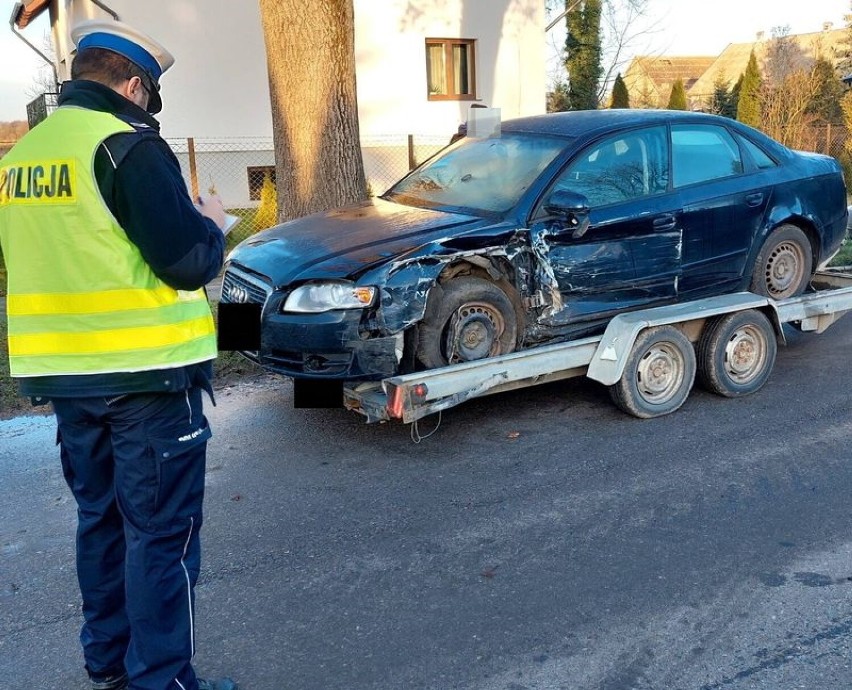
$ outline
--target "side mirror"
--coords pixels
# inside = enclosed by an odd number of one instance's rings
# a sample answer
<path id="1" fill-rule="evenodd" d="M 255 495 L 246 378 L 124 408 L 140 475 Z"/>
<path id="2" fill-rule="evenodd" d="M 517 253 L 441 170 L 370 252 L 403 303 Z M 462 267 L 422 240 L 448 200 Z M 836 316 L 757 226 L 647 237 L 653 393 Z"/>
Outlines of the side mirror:
<path id="1" fill-rule="evenodd" d="M 572 238 L 576 239 L 582 237 L 588 229 L 590 224 L 589 214 L 590 210 L 588 200 L 584 195 L 566 190 L 559 190 L 553 193 L 545 205 L 545 209 L 548 214 L 564 221 L 569 227 L 573 229 Z"/>

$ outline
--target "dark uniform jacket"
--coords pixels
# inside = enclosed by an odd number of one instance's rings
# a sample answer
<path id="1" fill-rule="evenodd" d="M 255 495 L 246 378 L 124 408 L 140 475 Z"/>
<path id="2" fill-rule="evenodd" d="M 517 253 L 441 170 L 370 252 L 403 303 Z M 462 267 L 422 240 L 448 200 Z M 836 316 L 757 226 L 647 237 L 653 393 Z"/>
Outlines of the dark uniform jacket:
<path id="1" fill-rule="evenodd" d="M 224 236 L 214 223 L 197 212 L 189 196 L 177 158 L 159 134 L 159 123 L 149 114 L 108 87 L 92 81 L 76 80 L 64 84 L 59 97 L 59 104 L 112 113 L 135 128 L 135 132 L 117 134 L 107 139 L 96 152 L 94 166 L 97 183 L 106 204 L 130 239 L 139 249 L 144 259 L 160 279 L 175 289 L 195 290 L 210 282 L 220 271 L 224 255 Z M 19 379 L 22 394 L 32 397 L 37 404 L 53 397 L 107 397 L 140 392 L 179 392 L 197 384 L 209 390 L 212 367 L 210 362 L 170 369 L 127 373 L 25 377 Z"/>

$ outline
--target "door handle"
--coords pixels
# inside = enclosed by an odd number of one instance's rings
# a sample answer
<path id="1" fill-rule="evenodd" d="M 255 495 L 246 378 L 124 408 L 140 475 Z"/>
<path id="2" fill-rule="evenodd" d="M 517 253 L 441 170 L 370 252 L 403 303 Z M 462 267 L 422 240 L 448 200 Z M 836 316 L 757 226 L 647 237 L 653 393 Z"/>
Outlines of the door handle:
<path id="1" fill-rule="evenodd" d="M 674 229 L 676 225 L 676 219 L 674 214 L 663 214 L 653 219 L 652 224 L 654 231 L 665 231 Z"/>
<path id="2" fill-rule="evenodd" d="M 758 207 L 763 201 L 765 195 L 761 192 L 748 194 L 745 199 L 748 206 L 753 207 Z"/>

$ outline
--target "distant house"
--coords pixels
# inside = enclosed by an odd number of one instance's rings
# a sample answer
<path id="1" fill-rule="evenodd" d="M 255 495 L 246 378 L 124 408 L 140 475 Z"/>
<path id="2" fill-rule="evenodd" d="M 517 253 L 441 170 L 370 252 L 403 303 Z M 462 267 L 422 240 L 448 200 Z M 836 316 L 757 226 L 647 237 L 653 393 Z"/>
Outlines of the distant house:
<path id="1" fill-rule="evenodd" d="M 410 157 L 420 157 L 418 150 L 408 150 L 407 136 L 434 148 L 448 142 L 475 103 L 500 108 L 503 119 L 545 112 L 546 79 L 543 2 L 537 0 L 354 0 L 356 65 L 359 123 L 367 175 L 377 192 L 408 170 Z M 205 0 L 30 0 L 18 6 L 12 20 L 20 30 L 41 13 L 49 10 L 53 45 L 60 80 L 68 78 L 74 51 L 68 28 L 79 20 L 115 16 L 160 40 L 175 56 L 176 64 L 162 79 L 164 109 L 159 117 L 164 137 L 194 139 L 201 169 L 214 141 L 220 165 L 239 166 L 224 187 L 221 178 L 198 169 L 202 186 L 215 182 L 222 195 L 240 196 L 245 203 L 256 204 L 263 176 L 273 173 L 272 121 L 264 43 L 258 2 L 212 2 Z"/>
<path id="2" fill-rule="evenodd" d="M 746 69 L 750 55 L 753 49 L 762 72 L 765 72 L 765 64 L 771 40 L 767 40 L 761 32 L 756 41 L 749 43 L 730 44 L 687 92 L 689 100 L 696 105 L 706 105 L 711 102 L 716 83 L 724 84 L 728 88 L 733 86 Z M 847 29 L 834 30 L 827 28 L 820 32 L 789 35 L 790 40 L 794 42 L 803 55 L 813 59 L 824 58 L 835 64 L 842 58 L 848 36 Z"/>
<path id="3" fill-rule="evenodd" d="M 623 75 L 623 79 L 628 90 L 631 107 L 663 108 L 667 105 L 673 85 L 680 78 L 687 92 L 708 68 L 716 58 L 712 56 L 686 57 L 658 56 L 639 56 L 634 58 Z"/>
<path id="4" fill-rule="evenodd" d="M 730 89 L 745 71 L 752 49 L 763 71 L 770 42 L 761 31 L 754 42 L 729 44 L 717 57 L 693 57 L 639 56 L 633 59 L 625 73 L 624 78 L 632 107 L 665 107 L 674 81 L 678 78 L 683 79 L 690 107 L 696 110 L 703 110 L 709 106 L 718 82 Z M 823 31 L 788 36 L 803 53 L 810 58 L 824 57 L 836 64 L 845 54 L 848 31 L 844 29 L 834 30 L 827 24 Z"/>

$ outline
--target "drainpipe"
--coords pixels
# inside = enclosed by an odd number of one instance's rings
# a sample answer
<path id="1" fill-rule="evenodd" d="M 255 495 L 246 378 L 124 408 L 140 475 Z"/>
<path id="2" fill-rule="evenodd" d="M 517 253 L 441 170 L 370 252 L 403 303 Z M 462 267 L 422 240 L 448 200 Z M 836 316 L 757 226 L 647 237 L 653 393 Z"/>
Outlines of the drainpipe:
<path id="1" fill-rule="evenodd" d="M 547 26 L 545 29 L 545 33 L 552 29 L 554 26 L 576 7 L 579 5 L 582 0 L 576 0 L 573 4 L 569 6 L 566 10 L 561 13 L 553 20 Z"/>
<path id="2" fill-rule="evenodd" d="M 119 15 L 99 0 L 92 0 L 92 3 L 99 7 L 104 11 L 112 16 L 115 21 L 119 21 Z"/>
<path id="3" fill-rule="evenodd" d="M 26 44 L 46 63 L 50 66 L 54 76 L 54 83 L 57 89 L 59 85 L 58 72 L 55 63 L 40 50 L 22 35 L 17 29 L 16 22 L 21 12 L 24 8 L 23 3 L 17 2 L 13 7 L 12 13 L 9 22 L 10 28 L 15 35 Z"/>

